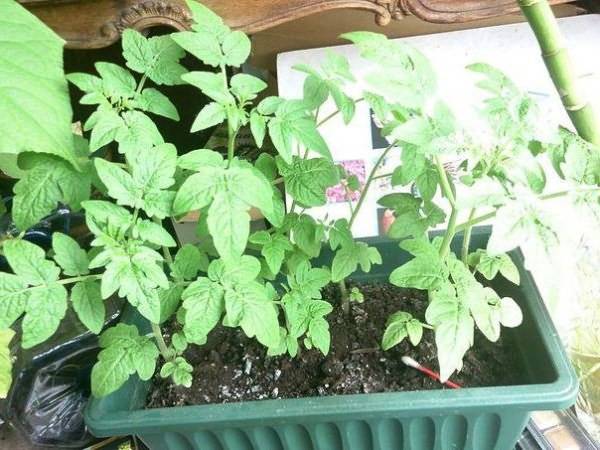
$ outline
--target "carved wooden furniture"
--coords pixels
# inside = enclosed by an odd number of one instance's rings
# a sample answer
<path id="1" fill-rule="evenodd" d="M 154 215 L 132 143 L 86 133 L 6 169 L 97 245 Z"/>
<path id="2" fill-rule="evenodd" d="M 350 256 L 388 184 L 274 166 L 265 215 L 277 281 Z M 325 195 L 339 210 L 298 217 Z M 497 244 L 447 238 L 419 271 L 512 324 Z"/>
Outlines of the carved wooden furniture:
<path id="1" fill-rule="evenodd" d="M 399 20 L 410 14 L 429 22 L 442 23 L 464 22 L 504 15 L 518 10 L 515 0 L 203 0 L 201 1 L 223 17 L 230 26 L 252 33 L 270 28 L 276 25 L 315 13 L 342 8 L 352 8 L 371 11 L 379 25 L 386 25 L 392 20 Z M 69 48 L 99 48 L 107 46 L 118 40 L 123 29 L 130 27 L 141 30 L 156 26 L 165 26 L 180 30 L 189 28 L 191 16 L 183 0 L 18 0 L 64 38 Z M 552 4 L 567 3 L 571 0 L 552 0 Z"/>

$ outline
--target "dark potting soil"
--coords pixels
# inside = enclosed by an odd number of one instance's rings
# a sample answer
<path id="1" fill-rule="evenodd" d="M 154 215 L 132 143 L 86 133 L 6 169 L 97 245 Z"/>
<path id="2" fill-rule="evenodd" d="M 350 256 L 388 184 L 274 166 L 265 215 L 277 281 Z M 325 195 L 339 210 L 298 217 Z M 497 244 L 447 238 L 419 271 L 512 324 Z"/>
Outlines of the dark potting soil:
<path id="1" fill-rule="evenodd" d="M 148 397 L 148 408 L 217 403 L 224 403 L 264 399 L 274 399 L 366 393 L 439 389 L 444 386 L 402 363 L 401 356 L 406 355 L 437 371 L 436 351 L 433 333 L 425 329 L 420 346 L 414 347 L 406 340 L 389 351 L 381 351 L 380 344 L 387 318 L 399 309 L 423 318 L 427 303 L 426 296 L 421 291 L 399 288 L 382 283 L 358 284 L 366 299 L 363 304 L 353 303 L 350 316 L 346 316 L 338 306 L 328 317 L 331 334 L 331 350 L 326 357 L 314 349 L 309 351 L 303 349 L 295 360 L 287 356 L 267 357 L 265 348 L 253 339 L 248 339 L 241 330 L 220 327 L 212 332 L 206 345 L 189 347 L 184 356 L 194 368 L 192 388 L 179 387 L 156 375 Z M 463 370 L 450 379 L 466 387 L 495 386 L 517 384 L 520 365 L 507 336 L 494 343 L 489 342 L 480 332 L 475 331 L 475 345 L 465 356 Z M 324 298 L 337 301 L 338 295 L 336 287 L 330 286 L 324 293 Z"/>

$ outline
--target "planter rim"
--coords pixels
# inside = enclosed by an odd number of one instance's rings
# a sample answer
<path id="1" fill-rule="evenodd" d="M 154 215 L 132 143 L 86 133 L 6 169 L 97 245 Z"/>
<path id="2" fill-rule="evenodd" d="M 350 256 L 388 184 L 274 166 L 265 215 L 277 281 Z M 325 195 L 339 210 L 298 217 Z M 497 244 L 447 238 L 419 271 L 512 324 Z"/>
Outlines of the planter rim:
<path id="1" fill-rule="evenodd" d="M 535 318 L 532 326 L 548 332 L 538 333 L 556 376 L 551 382 L 489 387 L 469 387 L 457 389 L 422 390 L 283 399 L 271 399 L 221 404 L 195 405 L 165 408 L 139 409 L 140 394 L 145 399 L 147 382 L 142 383 L 134 377 L 123 387 L 109 397 L 102 399 L 91 398 L 85 412 L 85 421 L 92 433 L 98 436 L 156 431 L 156 426 L 165 429 L 190 425 L 210 425 L 290 420 L 301 417 L 308 421 L 332 415 L 354 417 L 358 414 L 385 416 L 408 412 L 425 416 L 441 410 L 481 410 L 480 399 L 485 398 L 486 407 L 510 407 L 517 410 L 527 411 L 559 409 L 571 406 L 578 393 L 579 383 L 531 274 L 523 268 L 523 255 L 519 249 L 511 253 L 521 272 L 521 287 L 527 291 L 525 296 L 530 315 Z M 134 386 L 127 391 L 132 398 L 129 407 L 118 410 L 110 407 L 110 397 L 125 392 L 125 386 Z M 473 230 L 474 235 L 489 235 L 489 227 L 480 227 Z M 390 241 L 386 239 L 377 238 L 367 240 L 373 243 Z M 519 332 L 517 327 L 515 331 L 517 338 Z"/>

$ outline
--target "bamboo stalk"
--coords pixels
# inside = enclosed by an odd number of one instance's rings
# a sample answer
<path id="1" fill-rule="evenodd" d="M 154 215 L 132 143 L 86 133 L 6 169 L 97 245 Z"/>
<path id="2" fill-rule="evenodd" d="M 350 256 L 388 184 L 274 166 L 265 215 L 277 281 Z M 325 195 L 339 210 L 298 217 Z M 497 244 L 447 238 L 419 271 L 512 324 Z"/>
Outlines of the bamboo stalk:
<path id="1" fill-rule="evenodd" d="M 592 144 L 600 146 L 600 123 L 592 107 L 582 94 L 578 85 L 578 80 L 561 32 L 556 19 L 547 0 L 517 0 L 521 9 L 537 39 L 542 53 L 542 57 L 568 115 L 580 136 Z"/>

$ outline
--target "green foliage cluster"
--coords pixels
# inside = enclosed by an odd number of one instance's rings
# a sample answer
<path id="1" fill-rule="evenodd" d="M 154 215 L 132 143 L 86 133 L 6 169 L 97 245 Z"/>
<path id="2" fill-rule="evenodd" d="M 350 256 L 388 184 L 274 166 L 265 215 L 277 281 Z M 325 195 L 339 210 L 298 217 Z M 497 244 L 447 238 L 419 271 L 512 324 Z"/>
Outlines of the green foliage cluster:
<path id="1" fill-rule="evenodd" d="M 269 356 L 296 354 L 314 348 L 327 356 L 331 341 L 327 317 L 337 306 L 321 294 L 325 285 L 339 283 L 344 311 L 353 302 L 369 301 L 355 286 L 348 291 L 344 281 L 359 269 L 366 272 L 383 261 L 378 249 L 354 238 L 351 230 L 377 170 L 386 156 L 396 153 L 402 162 L 389 176 L 394 186 L 416 185 L 418 193 L 394 193 L 378 200 L 397 217 L 389 233 L 413 258 L 393 271 L 388 280 L 396 286 L 427 290 L 430 302 L 423 318 L 399 310 L 390 317 L 381 343 L 384 351 L 406 339 L 418 346 L 424 332 L 434 332 L 443 379 L 460 369 L 465 352 L 472 346 L 476 329 L 493 342 L 499 338 L 502 327 L 518 327 L 523 317 L 515 299 L 500 296 L 483 282 L 499 275 L 518 285 L 521 274 L 506 252 L 520 245 L 537 254 L 553 246 L 559 238 L 539 206 L 541 201 L 566 196 L 599 215 L 600 152 L 568 131 L 552 132 L 540 125 L 536 104 L 500 72 L 484 63 L 470 66 L 488 96 L 481 110 L 489 139 L 482 143 L 471 137 L 436 93 L 436 76 L 428 60 L 415 49 L 372 33 L 360 32 L 345 34 L 374 69 L 359 81 L 344 57 L 331 52 L 320 67 L 297 66 L 306 75 L 302 100 L 259 95 L 268 87 L 261 79 L 240 72 L 230 77 L 227 72 L 244 64 L 252 49 L 247 35 L 226 26 L 220 18 L 197 2 L 189 2 L 195 22 L 191 30 L 148 39 L 132 29 L 124 32 L 122 45 L 127 68 L 104 62 L 96 63 L 97 74 L 71 73 L 66 78 L 84 93 L 80 103 L 97 106 L 84 124 L 86 139 L 61 131 L 67 146 L 46 147 L 60 130 L 49 121 L 48 134 L 28 143 L 10 138 L 22 173 L 14 188 L 13 219 L 18 231 L 1 239 L 2 251 L 12 272 L 0 272 L 0 395 L 9 388 L 11 364 L 8 348 L 15 324 L 20 324 L 23 348 L 31 348 L 52 336 L 70 307 L 86 327 L 100 335 L 101 352 L 92 373 L 92 392 L 99 397 L 115 392 L 132 374 L 148 380 L 156 371 L 180 385 L 191 386 L 193 368 L 184 357 L 188 345 L 203 345 L 216 326 L 237 328 L 264 345 Z M 356 205 L 349 202 L 349 217 L 336 220 L 315 220 L 306 210 L 326 203 L 325 189 L 343 182 L 349 192 L 361 189 L 357 179 L 336 165 L 318 127 L 338 115 L 347 125 L 353 118 L 358 102 L 367 102 L 382 125 L 389 144 L 369 176 Z M 210 149 L 197 149 L 180 156 L 172 144 L 165 142 L 151 115 L 180 120 L 177 108 L 157 87 L 184 83 L 197 87 L 211 101 L 199 111 L 190 131 L 195 132 L 226 122 L 229 138 L 227 156 Z M 50 213 L 59 202 L 85 211 L 86 222 L 94 238 L 88 251 L 68 236 L 56 232 L 48 255 L 39 247 L 22 239 L 24 231 Z M 104 330 L 105 300 L 115 295 L 125 299 L 151 324 L 151 335 L 124 323 Z M 192 211 L 200 211 L 197 233 L 203 245 L 178 245 L 163 225 L 163 219 L 178 218 Z M 235 156 L 235 136 L 248 125 L 259 149 L 268 136 L 277 151 L 276 157 L 264 152 L 252 163 Z M 488 248 L 469 252 L 471 227 L 495 216 L 495 224 Z M 569 183 L 568 191 L 546 194 L 546 173 L 539 160 L 549 157 L 556 172 Z M 250 208 L 257 208 L 269 223 L 268 229 L 250 233 Z M 189 72 L 180 62 L 187 51 L 211 70 Z M 27 116 L 28 102 L 1 110 L 19 123 L 18 113 Z M 315 263 L 325 244 L 334 255 L 329 266 Z M 457 232 L 464 232 L 463 252 L 454 253 L 450 247 Z M 10 0 L 11 8 L 4 16 L 19 23 L 23 11 Z M 337 110 L 323 119 L 319 110 L 330 98 Z M 430 240 L 430 228 L 448 222 L 444 235 Z M 443 162 L 458 159 L 458 176 L 451 176 Z M 117 149 L 117 157 L 110 160 L 100 151 L 107 145 Z M 357 83 L 364 87 L 360 99 L 346 93 Z M 160 326 L 173 322 L 173 333 L 165 340 Z M 281 186 L 294 202 L 286 213 Z M 33 84 L 15 74 L 5 78 L 16 83 Z M 61 100 L 48 96 L 46 101 L 66 110 Z M 30 17 L 32 34 L 37 39 L 37 25 Z M 0 30 L 0 56 L 6 54 Z M 3 153 L 9 142 L 0 140 Z M 463 212 L 469 219 L 458 223 Z"/>

